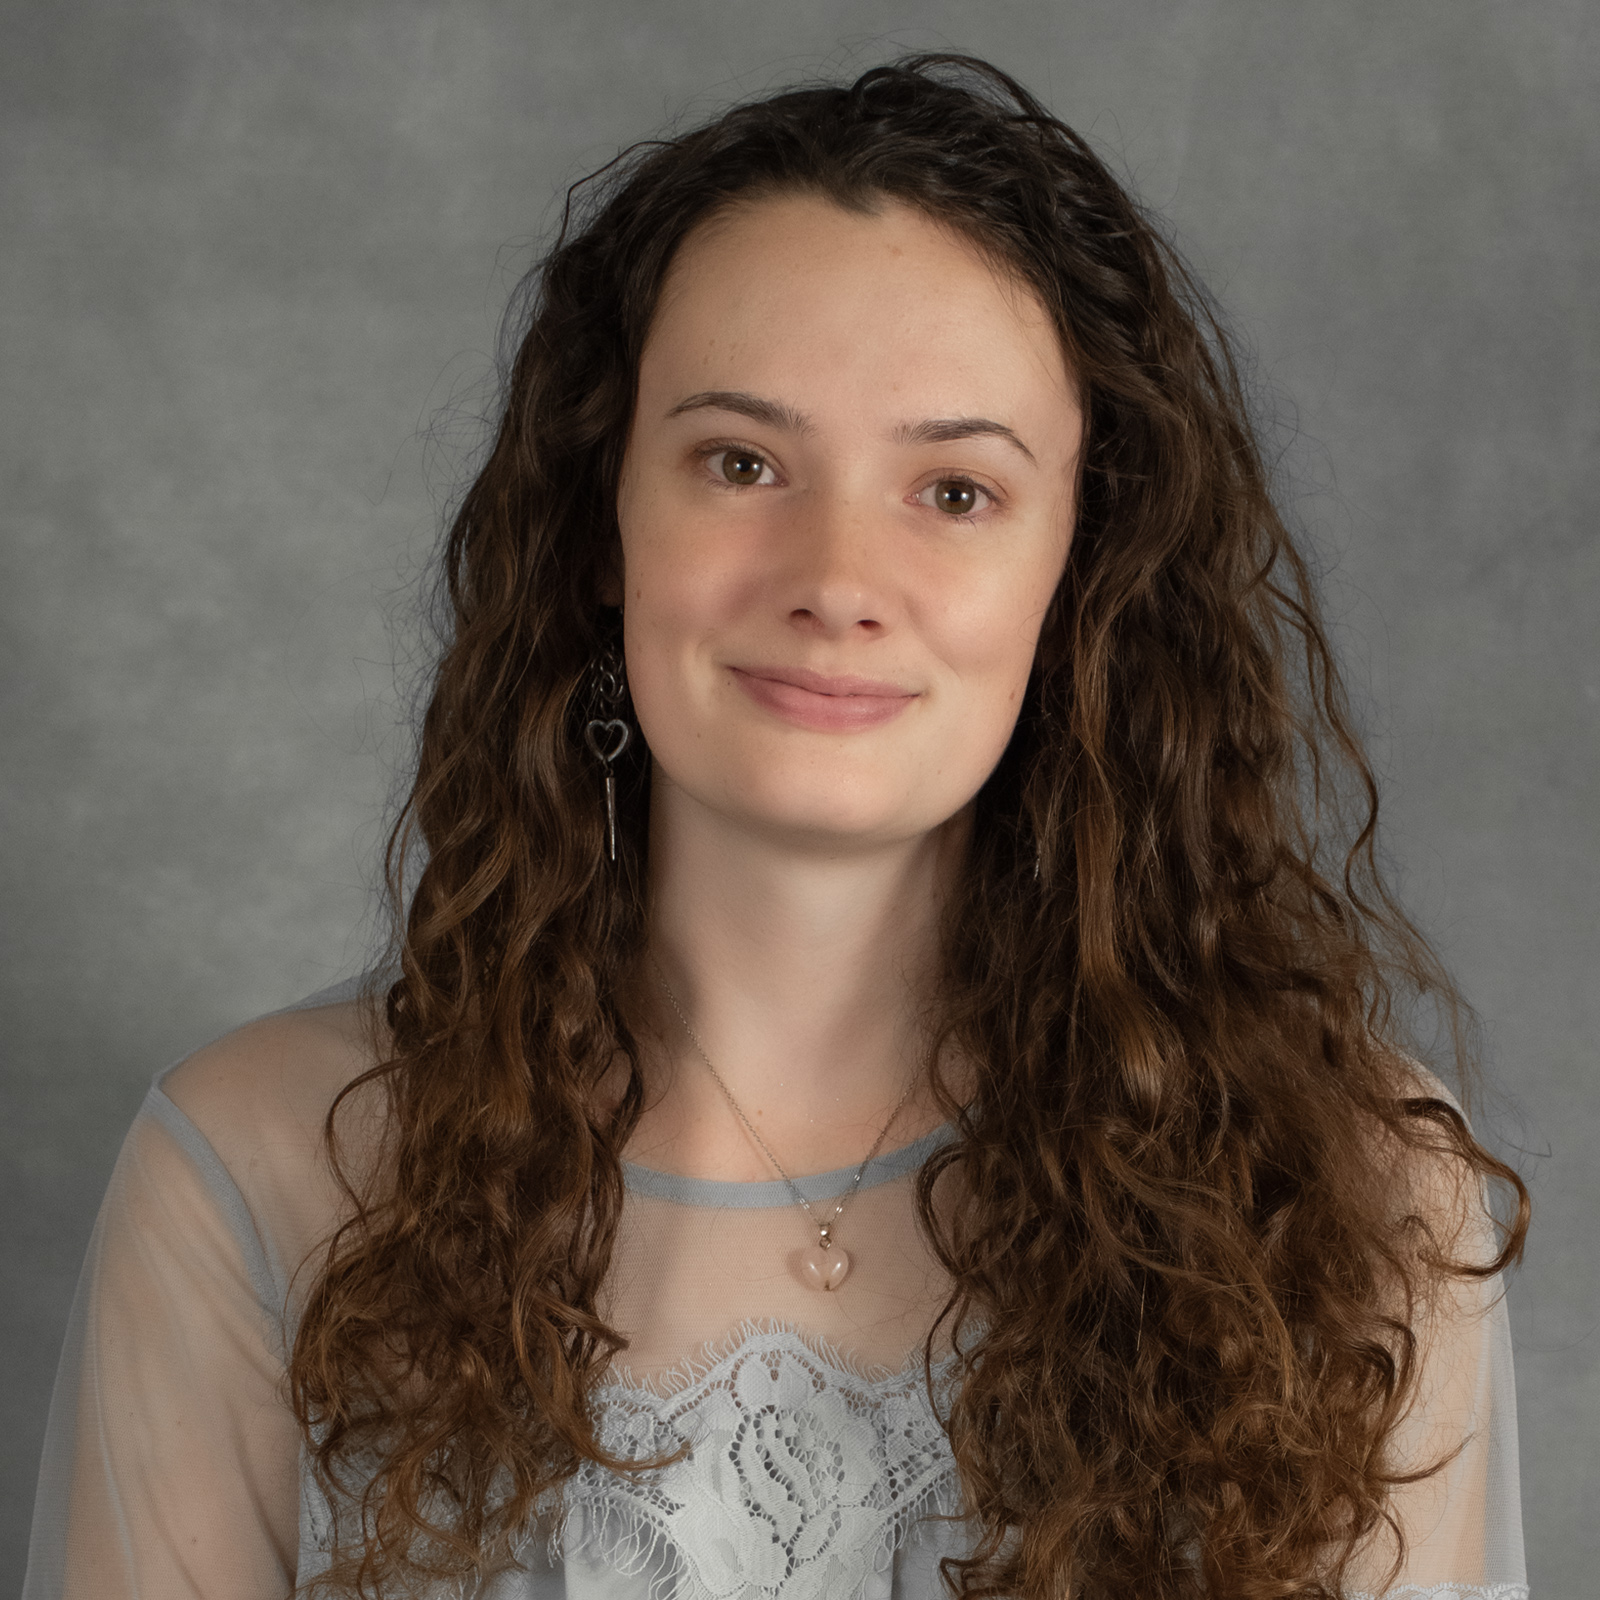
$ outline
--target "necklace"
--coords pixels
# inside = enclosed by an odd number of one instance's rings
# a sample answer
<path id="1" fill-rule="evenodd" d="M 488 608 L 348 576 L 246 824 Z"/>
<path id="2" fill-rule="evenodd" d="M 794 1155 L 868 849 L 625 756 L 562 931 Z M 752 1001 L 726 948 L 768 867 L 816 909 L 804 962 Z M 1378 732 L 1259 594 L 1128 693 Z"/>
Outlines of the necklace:
<path id="1" fill-rule="evenodd" d="M 801 1267 L 807 1286 L 826 1292 L 839 1288 L 851 1270 L 851 1256 L 833 1240 L 833 1228 L 858 1191 L 868 1166 L 880 1150 L 896 1117 L 909 1099 L 915 1079 L 908 1085 L 854 1175 L 853 1181 L 826 1220 L 819 1219 L 806 1198 L 746 1116 L 701 1043 L 655 957 L 650 953 L 651 963 L 662 986 L 687 1035 L 736 1115 L 770 1162 L 819 1233 L 817 1245 L 802 1252 Z"/>

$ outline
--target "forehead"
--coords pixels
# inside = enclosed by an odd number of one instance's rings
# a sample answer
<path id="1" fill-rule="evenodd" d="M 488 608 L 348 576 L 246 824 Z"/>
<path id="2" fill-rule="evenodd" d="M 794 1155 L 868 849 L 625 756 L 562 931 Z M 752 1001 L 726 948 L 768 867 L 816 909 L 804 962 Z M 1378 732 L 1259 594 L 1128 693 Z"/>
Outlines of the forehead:
<path id="1" fill-rule="evenodd" d="M 679 247 L 669 269 L 641 362 L 641 390 L 665 383 L 700 388 L 796 384 L 925 403 L 938 409 L 1010 398 L 1017 404 L 1072 404 L 1076 394 L 1057 328 L 1035 293 L 958 231 L 903 203 L 884 199 L 870 211 L 849 210 L 822 196 L 796 194 L 767 197 L 732 207 L 696 227 Z"/>

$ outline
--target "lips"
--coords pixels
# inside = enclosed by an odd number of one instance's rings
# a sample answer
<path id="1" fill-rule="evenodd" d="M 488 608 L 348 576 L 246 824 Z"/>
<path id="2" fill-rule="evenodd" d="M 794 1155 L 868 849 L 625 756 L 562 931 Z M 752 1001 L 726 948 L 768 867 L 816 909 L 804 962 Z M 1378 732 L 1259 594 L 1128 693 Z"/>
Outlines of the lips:
<path id="1" fill-rule="evenodd" d="M 852 731 L 878 727 L 898 716 L 918 695 L 890 682 L 849 675 L 830 675 L 799 667 L 732 667 L 731 672 L 736 685 L 757 705 L 793 724 L 818 731 Z"/>

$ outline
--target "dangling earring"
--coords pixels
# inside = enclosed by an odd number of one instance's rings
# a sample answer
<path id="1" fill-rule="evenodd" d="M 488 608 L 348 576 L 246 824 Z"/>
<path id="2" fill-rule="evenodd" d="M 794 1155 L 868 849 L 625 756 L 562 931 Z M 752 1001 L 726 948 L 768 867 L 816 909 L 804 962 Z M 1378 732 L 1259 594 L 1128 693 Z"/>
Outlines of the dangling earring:
<path id="1" fill-rule="evenodd" d="M 616 644 L 607 645 L 591 664 L 590 675 L 591 703 L 597 714 L 585 725 L 585 741 L 592 754 L 601 762 L 604 776 L 607 823 L 607 854 L 611 863 L 616 861 L 616 789 L 613 765 L 631 743 L 632 726 L 619 715 L 626 688 L 624 663 Z"/>

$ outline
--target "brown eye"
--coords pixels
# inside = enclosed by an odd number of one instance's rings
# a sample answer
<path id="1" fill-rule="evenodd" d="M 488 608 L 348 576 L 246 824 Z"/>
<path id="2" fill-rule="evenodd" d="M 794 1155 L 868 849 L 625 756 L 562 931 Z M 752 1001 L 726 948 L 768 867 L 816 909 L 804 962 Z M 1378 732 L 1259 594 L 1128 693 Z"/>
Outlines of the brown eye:
<path id="1" fill-rule="evenodd" d="M 767 467 L 765 459 L 756 453 L 744 450 L 727 450 L 720 454 L 720 472 L 724 479 L 731 484 L 745 486 L 757 484 Z"/>
<path id="2" fill-rule="evenodd" d="M 932 503 L 938 509 L 950 515 L 962 515 L 970 512 L 977 507 L 979 488 L 969 480 L 952 478 L 939 481 L 932 486 Z"/>

